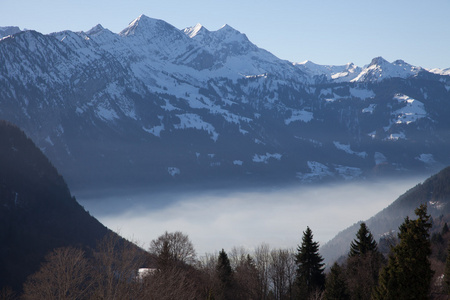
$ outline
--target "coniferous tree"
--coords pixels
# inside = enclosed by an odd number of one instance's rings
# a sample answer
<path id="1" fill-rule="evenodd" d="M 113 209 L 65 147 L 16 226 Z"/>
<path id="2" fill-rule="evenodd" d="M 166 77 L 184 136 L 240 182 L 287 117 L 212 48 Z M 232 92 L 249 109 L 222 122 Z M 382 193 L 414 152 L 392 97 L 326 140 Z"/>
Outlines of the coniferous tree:
<path id="1" fill-rule="evenodd" d="M 230 261 L 226 252 L 225 252 L 223 248 L 221 252 L 220 250 L 216 268 L 218 279 L 219 279 L 220 287 L 219 299 L 233 299 L 233 295 L 232 290 L 234 283 L 233 272 Z"/>
<path id="2" fill-rule="evenodd" d="M 446 234 L 449 230 L 447 222 L 445 222 L 443 228 L 441 232 L 442 235 Z"/>
<path id="3" fill-rule="evenodd" d="M 326 278 L 325 288 L 325 292 L 324 296 L 325 300 L 345 300 L 350 299 L 350 295 L 349 295 L 343 272 L 343 270 L 340 265 L 335 262 L 331 268 L 329 273 Z"/>
<path id="4" fill-rule="evenodd" d="M 352 241 L 345 271 L 346 275 L 346 280 L 350 294 L 352 299 L 369 300 L 371 295 L 372 289 L 377 285 L 379 272 L 384 260 L 382 254 L 378 251 L 378 247 L 371 233 L 365 223 L 361 223 L 360 228 L 356 235 L 356 239 Z"/>
<path id="5" fill-rule="evenodd" d="M 323 290 L 325 282 L 324 266 L 323 259 L 319 253 L 319 244 L 313 241 L 313 235 L 311 230 L 308 226 L 305 232 L 303 232 L 302 243 L 298 248 L 298 252 L 296 256 L 297 272 L 297 276 L 296 278 L 300 294 L 299 296 L 304 299 L 308 299 L 313 292 Z"/>
<path id="6" fill-rule="evenodd" d="M 450 295 L 450 243 L 447 249 L 447 256 L 445 264 L 444 275 L 444 285 L 445 293 L 448 295 Z"/>
<path id="7" fill-rule="evenodd" d="M 400 243 L 392 249 L 392 253 L 389 258 L 388 264 L 381 272 L 378 286 L 375 290 L 373 299 L 428 299 L 430 292 L 430 285 L 433 273 L 429 259 L 431 252 L 431 248 L 429 232 L 431 225 L 430 217 L 427 213 L 427 209 L 426 205 L 422 205 L 414 211 L 418 218 L 415 220 L 411 220 L 407 217 L 404 222 L 399 228 L 399 235 Z"/>
<path id="8" fill-rule="evenodd" d="M 163 270 L 167 268 L 175 263 L 171 253 L 170 250 L 169 242 L 164 240 L 161 251 L 157 257 L 157 265 L 158 269 Z"/>
<path id="9" fill-rule="evenodd" d="M 360 255 L 364 255 L 369 252 L 372 252 L 377 251 L 377 244 L 373 237 L 371 233 L 368 229 L 365 223 L 363 223 L 365 222 L 361 223 L 360 228 L 357 233 L 356 235 L 356 239 L 351 242 L 349 256 L 352 257 Z"/>

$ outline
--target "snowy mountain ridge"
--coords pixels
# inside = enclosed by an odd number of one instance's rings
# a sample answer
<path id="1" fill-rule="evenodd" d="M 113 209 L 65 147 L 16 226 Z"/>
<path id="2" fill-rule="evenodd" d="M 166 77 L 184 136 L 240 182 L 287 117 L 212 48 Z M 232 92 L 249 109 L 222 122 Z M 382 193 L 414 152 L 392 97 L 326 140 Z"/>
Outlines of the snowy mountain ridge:
<path id="1" fill-rule="evenodd" d="M 288 182 L 292 181 L 309 182 L 317 180 L 362 178 L 380 173 L 427 172 L 450 162 L 447 152 L 450 105 L 450 78 L 439 71 L 430 72 L 399 60 L 391 63 L 378 56 L 362 69 L 351 63 L 341 66 L 322 66 L 311 62 L 295 63 L 279 59 L 269 52 L 254 45 L 245 35 L 227 25 L 215 31 L 210 31 L 199 24 L 180 30 L 162 20 L 154 19 L 141 15 L 117 35 L 99 24 L 85 32 L 62 31 L 46 35 L 33 31 L 18 32 L 0 41 L 0 117 L 15 123 L 26 131 L 73 185 L 84 186 L 98 181 L 124 183 L 149 183 L 213 179 L 222 180 Z"/>
<path id="2" fill-rule="evenodd" d="M 0 27 L 0 39 L 1 39 L 8 36 L 18 33 L 22 31 L 19 27 L 15 26 L 7 26 L 5 27 Z"/>

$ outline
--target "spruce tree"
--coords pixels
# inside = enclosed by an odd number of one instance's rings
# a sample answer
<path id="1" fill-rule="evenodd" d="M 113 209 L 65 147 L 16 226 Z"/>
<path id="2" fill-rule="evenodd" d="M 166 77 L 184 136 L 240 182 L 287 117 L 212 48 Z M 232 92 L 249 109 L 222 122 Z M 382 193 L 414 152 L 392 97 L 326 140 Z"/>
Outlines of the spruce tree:
<path id="1" fill-rule="evenodd" d="M 442 235 L 446 234 L 449 230 L 449 228 L 447 222 L 445 222 L 443 228 L 441 232 Z"/>
<path id="2" fill-rule="evenodd" d="M 298 253 L 296 254 L 297 274 L 296 278 L 301 298 L 308 299 L 312 292 L 319 290 L 323 290 L 325 282 L 324 266 L 323 259 L 319 253 L 319 244 L 313 241 L 313 235 L 311 230 L 308 226 L 306 230 L 307 231 L 303 232 L 302 242 L 298 249 Z"/>
<path id="3" fill-rule="evenodd" d="M 400 243 L 393 248 L 387 265 L 382 271 L 380 275 L 379 284 L 374 293 L 374 299 L 428 299 L 430 292 L 430 285 L 433 273 L 429 259 L 431 252 L 431 246 L 429 232 L 431 225 L 430 217 L 427 213 L 427 209 L 426 205 L 422 205 L 414 211 L 418 218 L 415 220 L 411 220 L 407 217 L 404 222 L 399 228 L 399 235 Z"/>
<path id="4" fill-rule="evenodd" d="M 324 296 L 325 300 L 345 300 L 350 299 L 342 268 L 335 262 L 331 268 L 326 278 L 325 291 Z"/>
<path id="5" fill-rule="evenodd" d="M 363 223 L 365 222 L 361 223 L 360 228 L 357 233 L 356 235 L 356 239 L 351 242 L 349 256 L 352 257 L 362 255 L 364 255 L 369 252 L 373 252 L 377 251 L 377 244 L 373 237 L 371 233 L 368 229 L 365 223 Z"/>
<path id="6" fill-rule="evenodd" d="M 445 264 L 444 275 L 444 285 L 445 293 L 448 295 L 450 295 L 450 243 L 447 249 L 447 256 Z"/>
<path id="7" fill-rule="evenodd" d="M 169 241 L 164 241 L 163 244 L 161 251 L 157 257 L 157 265 L 158 269 L 163 270 L 174 264 L 174 260 L 170 251 Z"/>
<path id="8" fill-rule="evenodd" d="M 350 294 L 353 299 L 365 300 L 369 300 L 371 295 L 372 289 L 377 285 L 379 272 L 384 260 L 382 254 L 378 251 L 377 244 L 365 223 L 361 223 L 360 228 L 356 235 L 356 239 L 351 242 L 349 255 L 345 271 L 347 284 Z"/>
<path id="9" fill-rule="evenodd" d="M 219 299 L 233 299 L 233 295 L 232 290 L 234 283 L 233 272 L 230 261 L 226 252 L 222 249 L 219 253 L 218 261 L 217 263 L 216 270 L 220 285 L 219 289 L 220 289 Z"/>

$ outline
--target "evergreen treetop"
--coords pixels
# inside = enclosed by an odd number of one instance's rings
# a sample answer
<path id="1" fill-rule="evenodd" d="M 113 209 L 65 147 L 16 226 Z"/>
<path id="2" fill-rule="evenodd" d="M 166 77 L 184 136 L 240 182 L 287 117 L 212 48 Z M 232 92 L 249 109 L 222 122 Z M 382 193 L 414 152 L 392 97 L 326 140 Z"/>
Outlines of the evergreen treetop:
<path id="1" fill-rule="evenodd" d="M 230 261 L 226 252 L 225 252 L 223 248 L 219 253 L 219 255 L 216 269 L 217 269 L 218 276 L 220 281 L 226 286 L 227 286 L 231 283 L 233 275 L 233 272 Z"/>
<path id="2" fill-rule="evenodd" d="M 415 210 L 415 214 L 419 217 L 415 220 L 411 220 L 407 217 L 404 222 L 399 228 L 399 235 L 400 243 L 392 249 L 387 266 L 381 272 L 378 286 L 375 291 L 373 299 L 428 299 L 430 292 L 430 285 L 433 273 L 429 259 L 431 252 L 431 246 L 429 232 L 432 225 L 428 214 L 426 205 L 421 205 Z"/>
<path id="3" fill-rule="evenodd" d="M 297 282 L 302 295 L 307 295 L 316 290 L 323 290 L 325 282 L 324 266 L 323 259 L 319 253 L 319 244 L 313 241 L 313 235 L 311 230 L 308 226 L 306 230 L 307 231 L 303 232 L 302 242 L 298 249 L 298 253 L 296 254 L 297 274 Z"/>
<path id="4" fill-rule="evenodd" d="M 369 230 L 364 222 L 360 224 L 360 228 L 358 231 L 356 235 L 356 239 L 355 239 L 351 242 L 349 256 L 352 257 L 360 255 L 364 255 L 368 253 L 369 252 L 374 252 L 378 251 L 377 248 L 377 244 L 373 237 L 373 236 Z"/>

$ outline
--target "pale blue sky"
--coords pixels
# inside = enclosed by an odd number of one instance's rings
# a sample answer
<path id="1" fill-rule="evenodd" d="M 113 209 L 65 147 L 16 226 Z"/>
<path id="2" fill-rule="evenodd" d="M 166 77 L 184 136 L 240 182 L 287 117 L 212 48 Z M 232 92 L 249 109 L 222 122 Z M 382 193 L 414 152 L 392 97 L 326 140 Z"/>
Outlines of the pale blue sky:
<path id="1" fill-rule="evenodd" d="M 0 13 L 0 26 L 13 25 L 46 33 L 68 29 L 75 31 L 86 31 L 99 23 L 116 33 L 126 27 L 130 22 L 141 14 L 164 20 L 180 29 L 200 23 L 210 30 L 216 30 L 226 23 L 243 33 L 256 45 L 269 51 L 280 58 L 296 62 L 310 60 L 316 63 L 339 65 L 352 62 L 360 66 L 370 63 L 371 59 L 377 56 L 382 56 L 389 61 L 402 59 L 411 64 L 428 68 L 450 68 L 450 0 L 419 1 L 415 0 L 380 0 L 376 1 L 352 0 L 309 0 L 238 0 L 217 1 L 213 0 L 192 0 L 188 1 L 166 0 L 162 1 L 142 0 L 121 1 L 117 0 L 39 0 L 2 1 Z"/>

